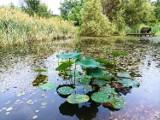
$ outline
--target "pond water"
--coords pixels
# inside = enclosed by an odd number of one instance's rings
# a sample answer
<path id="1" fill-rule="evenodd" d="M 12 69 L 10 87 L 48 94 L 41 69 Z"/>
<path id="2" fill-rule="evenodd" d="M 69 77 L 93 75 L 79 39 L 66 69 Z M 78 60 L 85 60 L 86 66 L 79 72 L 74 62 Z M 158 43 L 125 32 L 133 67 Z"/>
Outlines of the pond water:
<path id="1" fill-rule="evenodd" d="M 23 45 L 17 45 L 3 49 L 1 49 L 0 54 L 0 120 L 29 120 L 33 119 L 44 120 L 93 120 L 160 120 L 160 45 L 159 38 L 147 38 L 152 42 L 141 41 L 137 40 L 140 38 L 133 38 L 113 37 L 111 38 L 94 38 L 92 39 L 86 38 L 79 40 L 63 40 L 50 42 L 42 41 L 38 43 L 27 44 Z M 44 91 L 36 87 L 31 83 L 35 80 L 38 75 L 42 74 L 47 76 L 49 81 L 53 82 L 57 85 L 62 84 L 63 82 L 58 75 L 58 73 L 55 69 L 58 65 L 58 60 L 56 57 L 57 54 L 66 51 L 81 51 L 83 56 L 90 56 L 94 58 L 103 57 L 107 58 L 112 60 L 112 57 L 104 54 L 104 49 L 108 49 L 118 51 L 126 51 L 130 54 L 125 57 L 117 58 L 118 63 L 117 71 L 127 71 L 133 76 L 136 81 L 140 82 L 140 86 L 137 88 L 127 89 L 121 90 L 121 95 L 126 101 L 125 107 L 119 110 L 114 110 L 92 102 L 77 104 L 79 105 L 73 105 L 66 102 L 66 98 L 63 98 L 58 95 L 55 89 L 48 91 Z M 48 72 L 40 73 L 35 72 L 33 69 L 37 69 L 38 68 L 48 70 Z M 80 93 L 82 91 L 77 91 Z"/>

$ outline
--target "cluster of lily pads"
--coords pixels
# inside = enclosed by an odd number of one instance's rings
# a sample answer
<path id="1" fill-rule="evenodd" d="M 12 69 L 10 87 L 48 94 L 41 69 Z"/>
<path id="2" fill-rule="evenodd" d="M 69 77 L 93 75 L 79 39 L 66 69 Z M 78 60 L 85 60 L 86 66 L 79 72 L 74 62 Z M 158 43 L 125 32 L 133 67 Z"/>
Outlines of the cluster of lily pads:
<path id="1" fill-rule="evenodd" d="M 110 107 L 116 109 L 120 109 L 124 107 L 125 105 L 125 101 L 120 95 L 116 89 L 122 88 L 126 88 L 139 87 L 139 83 L 132 79 L 129 73 L 124 72 L 120 72 L 116 73 L 114 68 L 116 67 L 116 62 L 114 61 L 109 61 L 103 58 L 94 59 L 89 57 L 82 58 L 80 52 L 68 52 L 70 53 L 58 54 L 56 57 L 60 60 L 58 64 L 59 64 L 56 70 L 59 71 L 59 76 L 63 78 L 64 80 L 64 84 L 58 86 L 56 90 L 59 95 L 67 98 L 67 102 L 71 104 L 76 104 L 91 101 L 93 101 L 97 103 L 101 103 L 102 105 L 106 107 Z M 128 54 L 124 52 L 114 52 L 107 50 L 105 50 L 105 52 L 115 57 L 124 56 Z M 84 91 L 83 93 L 76 93 L 80 86 L 82 86 Z M 90 94 L 87 93 L 92 93 Z"/>

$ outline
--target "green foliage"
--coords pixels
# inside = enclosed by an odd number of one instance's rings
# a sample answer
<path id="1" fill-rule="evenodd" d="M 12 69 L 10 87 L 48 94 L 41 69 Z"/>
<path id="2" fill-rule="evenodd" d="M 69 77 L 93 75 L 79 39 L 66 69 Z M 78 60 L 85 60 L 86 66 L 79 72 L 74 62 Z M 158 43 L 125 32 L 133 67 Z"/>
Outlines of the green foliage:
<path id="1" fill-rule="evenodd" d="M 160 20 L 160 0 L 156 0 L 158 1 L 155 3 L 156 8 L 155 9 L 155 14 L 157 19 Z"/>
<path id="2" fill-rule="evenodd" d="M 58 71 L 64 70 L 68 68 L 69 66 L 70 68 L 73 63 L 74 65 L 74 62 L 72 61 L 65 61 L 61 63 L 56 69 Z"/>
<path id="3" fill-rule="evenodd" d="M 96 80 L 93 80 L 92 84 L 97 85 L 100 87 L 104 86 L 104 84 L 105 86 L 107 82 L 104 80 L 98 79 L 94 79 Z"/>
<path id="4" fill-rule="evenodd" d="M 110 34 L 114 31 L 114 27 L 113 25 L 106 16 L 102 14 L 102 8 L 100 0 L 84 0 L 84 5 L 81 11 L 81 18 L 82 22 L 81 27 L 81 35 L 86 36 L 106 36 Z"/>
<path id="5" fill-rule="evenodd" d="M 48 82 L 48 83 L 40 85 L 39 88 L 41 88 L 43 90 L 48 90 L 46 91 L 51 90 L 55 88 L 56 88 L 56 84 L 51 82 Z"/>
<path id="6" fill-rule="evenodd" d="M 116 81 L 120 83 L 125 87 L 139 87 L 140 86 L 139 82 L 126 78 L 122 78 Z"/>
<path id="7" fill-rule="evenodd" d="M 71 95 L 67 97 L 67 102 L 71 103 L 72 104 L 76 104 L 81 103 L 88 102 L 90 98 L 89 97 L 89 96 L 81 94 L 73 94 L 75 95 Z"/>
<path id="8" fill-rule="evenodd" d="M 102 78 L 104 75 L 104 71 L 100 68 L 89 68 L 85 71 L 88 73 L 86 74 L 95 78 Z"/>
<path id="9" fill-rule="evenodd" d="M 70 20 L 74 21 L 75 26 L 76 25 L 80 25 L 81 20 L 81 16 L 80 12 L 83 4 L 82 0 L 66 0 L 62 2 L 60 8 L 62 18 L 66 20 Z"/>
<path id="10" fill-rule="evenodd" d="M 48 82 L 48 76 L 42 75 L 38 75 L 34 81 L 32 82 L 33 86 L 38 86 L 42 84 L 44 84 Z"/>
<path id="11" fill-rule="evenodd" d="M 41 17 L 45 17 L 48 18 L 52 16 L 52 15 L 51 11 L 49 11 L 47 10 L 47 6 L 45 4 L 41 4 L 40 1 L 41 0 L 24 0 L 21 2 L 21 6 L 22 10 L 29 14 L 30 16 L 34 16 L 36 14 Z"/>
<path id="12" fill-rule="evenodd" d="M 86 59 L 80 59 L 76 61 L 76 65 L 77 64 L 85 68 L 95 68 L 100 67 L 100 64 L 93 59 L 89 58 L 84 58 Z"/>
<path id="13" fill-rule="evenodd" d="M 70 53 L 59 54 L 56 56 L 57 58 L 62 59 L 79 59 L 81 54 L 82 53 L 74 52 L 68 52 Z"/>
<path id="14" fill-rule="evenodd" d="M 116 52 L 105 49 L 107 50 L 104 51 L 110 54 L 115 57 L 117 57 L 122 56 L 120 57 L 124 56 L 127 56 L 129 54 L 126 52 L 117 52 L 116 50 Z"/>
<path id="15" fill-rule="evenodd" d="M 0 7 L 0 13 L 1 17 L 0 22 L 0 43 L 3 45 L 11 44 L 10 45 L 17 43 L 25 43 L 26 41 L 33 40 L 50 40 L 64 38 L 72 38 L 76 36 L 77 34 L 77 30 L 71 22 L 65 21 L 57 17 L 58 18 L 51 18 L 47 19 L 43 18 L 40 18 L 36 16 L 32 17 L 27 14 L 23 13 L 20 9 L 14 9 L 10 10 L 10 8 L 4 7 Z"/>
<path id="16" fill-rule="evenodd" d="M 93 93 L 91 96 L 91 99 L 96 102 L 101 103 L 105 103 L 109 101 L 109 96 L 106 94 L 102 92 L 95 92 L 97 93 Z"/>
<path id="17" fill-rule="evenodd" d="M 71 87 L 67 86 L 63 86 L 59 88 L 58 88 L 57 92 L 62 95 L 68 95 L 70 94 L 75 90 Z"/>

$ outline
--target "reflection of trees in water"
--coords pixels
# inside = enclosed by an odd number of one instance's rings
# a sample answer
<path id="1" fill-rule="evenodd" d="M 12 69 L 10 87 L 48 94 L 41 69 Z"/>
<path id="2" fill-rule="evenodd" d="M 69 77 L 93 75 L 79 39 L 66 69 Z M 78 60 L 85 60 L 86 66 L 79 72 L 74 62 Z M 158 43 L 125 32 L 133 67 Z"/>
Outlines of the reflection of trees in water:
<path id="1" fill-rule="evenodd" d="M 92 102 L 87 103 L 83 103 L 81 107 L 79 103 L 79 105 L 77 104 L 71 104 L 67 102 L 65 102 L 61 104 L 59 108 L 61 114 L 64 115 L 72 116 L 75 115 L 80 119 L 87 120 L 91 120 L 96 117 L 97 111 L 98 113 L 98 108 L 96 107 L 98 107 L 96 103 Z"/>
<path id="2" fill-rule="evenodd" d="M 126 94 L 131 93 L 131 89 L 133 88 L 129 87 L 124 87 L 122 88 L 117 88 L 115 89 L 118 94 L 123 95 L 121 94 L 126 95 L 128 95 Z"/>

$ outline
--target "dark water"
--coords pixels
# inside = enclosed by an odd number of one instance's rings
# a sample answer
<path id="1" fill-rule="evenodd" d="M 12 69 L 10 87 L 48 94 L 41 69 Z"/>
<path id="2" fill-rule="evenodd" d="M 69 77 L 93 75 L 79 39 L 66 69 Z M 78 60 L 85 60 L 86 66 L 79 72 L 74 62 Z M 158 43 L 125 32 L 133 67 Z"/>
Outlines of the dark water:
<path id="1" fill-rule="evenodd" d="M 78 40 L 66 40 L 47 43 L 48 42 L 35 43 L 32 45 L 16 46 L 1 50 L 0 57 L 0 120 L 31 120 L 35 117 L 38 117 L 37 120 L 82 120 L 151 120 L 160 120 L 160 49 L 159 38 L 151 38 L 150 41 L 157 41 L 153 43 L 143 42 L 138 41 L 134 38 L 117 38 L 109 38 L 105 39 L 100 38 L 94 39 L 84 39 L 80 41 Z M 70 51 L 76 50 L 81 51 L 84 56 L 91 56 L 95 58 L 100 57 L 104 57 L 109 59 L 113 59 L 111 57 L 104 54 L 103 50 L 107 48 L 108 49 L 122 51 L 126 51 L 130 54 L 126 57 L 116 59 L 119 63 L 117 71 L 122 70 L 127 71 L 133 75 L 135 79 L 140 82 L 140 88 L 126 89 L 121 92 L 123 92 L 122 96 L 126 101 L 126 106 L 122 109 L 118 111 L 114 111 L 109 109 L 110 108 L 105 108 L 101 105 L 93 103 L 85 103 L 77 105 L 71 105 L 66 102 L 66 98 L 62 98 L 56 93 L 56 89 L 49 91 L 44 91 L 32 85 L 33 80 L 40 74 L 35 72 L 31 69 L 40 68 L 48 70 L 44 75 L 48 76 L 48 80 L 53 82 L 58 85 L 64 82 L 59 78 L 58 74 L 55 70 L 58 61 L 56 58 L 56 54 L 63 51 Z"/>

